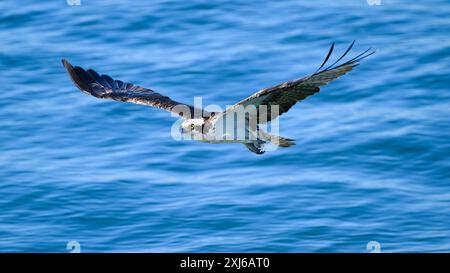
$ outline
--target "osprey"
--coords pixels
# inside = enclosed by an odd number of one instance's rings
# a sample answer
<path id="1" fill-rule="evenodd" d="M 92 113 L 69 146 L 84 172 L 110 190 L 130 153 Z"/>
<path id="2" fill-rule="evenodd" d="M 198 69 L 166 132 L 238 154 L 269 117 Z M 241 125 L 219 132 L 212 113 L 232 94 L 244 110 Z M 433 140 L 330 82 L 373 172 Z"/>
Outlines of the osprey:
<path id="1" fill-rule="evenodd" d="M 266 151 L 265 144 L 271 143 L 278 147 L 288 147 L 294 145 L 294 140 L 265 132 L 261 127 L 286 112 L 298 102 L 320 91 L 320 87 L 345 74 L 358 65 L 361 60 L 375 53 L 370 48 L 353 58 L 343 63 L 338 63 L 344 58 L 354 45 L 354 40 L 347 50 L 331 65 L 325 67 L 334 49 L 333 42 L 325 59 L 315 73 L 305 77 L 260 90 L 247 98 L 222 112 L 210 112 L 182 103 L 173 100 L 150 89 L 113 79 L 107 75 L 100 75 L 92 69 L 86 70 L 78 66 L 73 66 L 64 58 L 62 62 L 72 81 L 81 91 L 98 98 L 128 102 L 161 108 L 180 116 L 184 119 L 180 128 L 183 136 L 189 136 L 196 140 L 212 143 L 242 143 L 251 151 L 259 155 Z"/>

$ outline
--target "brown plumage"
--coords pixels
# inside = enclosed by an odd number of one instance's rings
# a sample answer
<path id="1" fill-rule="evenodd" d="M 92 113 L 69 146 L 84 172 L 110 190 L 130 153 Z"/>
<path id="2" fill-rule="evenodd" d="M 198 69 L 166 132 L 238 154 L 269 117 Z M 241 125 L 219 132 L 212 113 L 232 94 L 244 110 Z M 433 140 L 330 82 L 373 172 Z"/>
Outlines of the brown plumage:
<path id="1" fill-rule="evenodd" d="M 150 89 L 113 79 L 107 75 L 100 75 L 92 69 L 85 70 L 78 66 L 73 67 L 67 60 L 63 59 L 62 62 L 74 84 L 82 91 L 97 98 L 114 100 L 156 107 L 183 116 L 188 112 L 192 115 L 196 112 L 204 115 L 206 113 L 200 109 L 196 109 L 192 106 L 175 101 L 168 97 L 160 94 Z"/>
<path id="2" fill-rule="evenodd" d="M 354 45 L 354 40 L 342 56 L 336 60 L 333 64 L 324 69 L 321 68 L 326 64 L 332 53 L 334 48 L 334 42 L 332 45 L 324 61 L 317 71 L 311 75 L 296 80 L 290 81 L 271 87 L 260 90 L 249 97 L 241 101 L 229 108 L 226 112 L 231 112 L 238 107 L 252 105 L 256 106 L 259 111 L 257 111 L 259 125 L 276 118 L 280 115 L 288 111 L 292 106 L 310 96 L 320 91 L 320 86 L 325 85 L 350 71 L 359 64 L 361 60 L 375 53 L 370 48 L 348 61 L 340 65 L 336 65 L 339 61 L 343 59 Z M 271 105 L 277 105 L 279 108 L 278 116 L 271 113 Z M 263 105 L 267 106 L 258 109 L 258 107 Z"/>

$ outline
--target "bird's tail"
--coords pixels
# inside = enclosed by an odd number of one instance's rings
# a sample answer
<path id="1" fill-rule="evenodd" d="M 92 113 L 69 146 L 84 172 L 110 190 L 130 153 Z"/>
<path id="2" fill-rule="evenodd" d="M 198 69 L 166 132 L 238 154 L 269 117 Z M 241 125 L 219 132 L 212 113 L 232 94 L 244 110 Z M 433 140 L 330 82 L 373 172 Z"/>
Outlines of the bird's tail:
<path id="1" fill-rule="evenodd" d="M 295 145 L 295 141 L 294 139 L 286 138 L 279 136 L 275 136 L 271 135 L 270 141 L 275 145 L 281 147 L 289 147 Z"/>

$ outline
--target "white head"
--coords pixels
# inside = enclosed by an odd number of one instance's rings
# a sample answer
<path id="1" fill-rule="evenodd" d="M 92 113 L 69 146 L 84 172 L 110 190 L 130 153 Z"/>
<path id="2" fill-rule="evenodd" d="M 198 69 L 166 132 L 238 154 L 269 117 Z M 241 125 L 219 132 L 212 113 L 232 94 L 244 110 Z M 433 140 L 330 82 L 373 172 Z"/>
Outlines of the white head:
<path id="1" fill-rule="evenodd" d="M 181 130 L 182 134 L 202 134 L 204 122 L 204 119 L 202 118 L 196 118 L 192 119 L 187 119 L 182 122 L 181 126 Z"/>

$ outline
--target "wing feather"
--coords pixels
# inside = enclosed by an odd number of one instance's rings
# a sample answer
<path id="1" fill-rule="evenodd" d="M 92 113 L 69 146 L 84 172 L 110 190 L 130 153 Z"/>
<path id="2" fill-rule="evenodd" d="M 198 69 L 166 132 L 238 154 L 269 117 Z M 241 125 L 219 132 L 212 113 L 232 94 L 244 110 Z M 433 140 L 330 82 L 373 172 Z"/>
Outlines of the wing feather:
<path id="1" fill-rule="evenodd" d="M 258 123 L 264 123 L 269 121 L 288 111 L 292 106 L 310 96 L 320 91 L 320 87 L 327 84 L 332 81 L 354 69 L 358 65 L 361 60 L 375 53 L 370 48 L 353 58 L 341 64 L 338 63 L 348 54 L 355 42 L 354 40 L 347 50 L 331 65 L 323 69 L 332 54 L 334 47 L 333 43 L 325 59 L 317 71 L 311 75 L 296 80 L 290 81 L 271 87 L 263 89 L 259 91 L 247 98 L 239 102 L 221 114 L 225 115 L 232 112 L 242 106 L 254 105 L 257 109 L 257 113 Z M 278 106 L 279 110 L 278 115 L 271 113 L 271 106 Z"/>
<path id="2" fill-rule="evenodd" d="M 208 115 L 208 113 L 200 109 L 197 109 L 192 106 L 175 101 L 150 89 L 139 86 L 114 79 L 107 75 L 100 75 L 92 69 L 85 70 L 78 66 L 72 66 L 67 60 L 63 59 L 62 62 L 74 84 L 83 92 L 98 98 L 105 99 L 110 99 L 118 101 L 128 102 L 156 107 L 186 117 L 187 114 L 190 119 L 196 115 Z"/>

